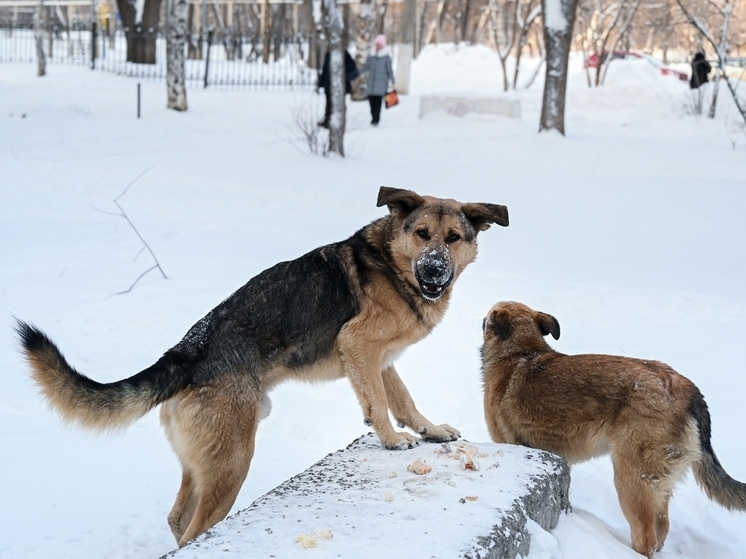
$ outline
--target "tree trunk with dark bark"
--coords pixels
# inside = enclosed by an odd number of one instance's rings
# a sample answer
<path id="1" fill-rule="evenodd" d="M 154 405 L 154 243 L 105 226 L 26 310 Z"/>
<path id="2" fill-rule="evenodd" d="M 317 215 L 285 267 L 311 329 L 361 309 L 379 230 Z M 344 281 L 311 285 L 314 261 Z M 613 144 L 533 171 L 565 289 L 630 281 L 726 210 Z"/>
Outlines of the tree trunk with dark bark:
<path id="1" fill-rule="evenodd" d="M 161 0 L 144 0 L 142 13 L 138 13 L 136 5 L 128 0 L 117 0 L 117 6 L 121 16 L 127 43 L 127 62 L 146 64 L 156 64 L 156 41 L 161 4 Z"/>

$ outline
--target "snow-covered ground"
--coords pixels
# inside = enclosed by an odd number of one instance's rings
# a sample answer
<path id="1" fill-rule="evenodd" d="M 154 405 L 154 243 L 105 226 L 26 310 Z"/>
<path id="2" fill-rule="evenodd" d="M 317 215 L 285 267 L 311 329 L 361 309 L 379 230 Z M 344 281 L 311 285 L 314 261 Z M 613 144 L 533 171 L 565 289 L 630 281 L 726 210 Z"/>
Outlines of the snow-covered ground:
<path id="1" fill-rule="evenodd" d="M 510 95 L 523 101 L 522 119 L 436 113 L 417 119 L 419 94 L 450 91 L 497 94 L 502 80 L 496 56 L 489 49 L 444 47 L 425 51 L 413 67 L 413 94 L 383 114 L 380 128 L 370 128 L 367 103 L 349 104 L 346 160 L 311 156 L 296 138 L 292 114 L 301 105 L 322 103 L 313 93 L 189 91 L 190 110 L 183 115 L 165 110 L 165 85 L 143 83 L 143 118 L 136 120 L 136 81 L 85 69 L 51 66 L 47 78 L 35 78 L 33 65 L 0 65 L 0 307 L 5 314 L 0 341 L 0 442 L 0 558 L 156 558 L 175 547 L 165 519 L 178 488 L 181 471 L 153 412 L 122 434 L 100 436 L 63 425 L 39 397 L 20 358 L 12 329 L 13 316 L 34 322 L 49 333 L 77 369 L 102 382 L 129 376 L 151 364 L 212 307 L 262 269 L 348 235 L 385 212 L 374 206 L 379 184 L 404 187 L 428 194 L 508 205 L 512 225 L 480 234 L 480 257 L 459 279 L 448 315 L 434 333 L 399 359 L 398 368 L 423 413 L 435 422 L 449 422 L 471 441 L 489 441 L 483 417 L 478 352 L 483 314 L 498 300 L 519 300 L 559 318 L 563 337 L 553 345 L 564 353 L 603 352 L 663 360 L 697 383 L 711 406 L 714 448 L 729 474 L 746 481 L 744 338 L 746 331 L 746 140 L 724 90 L 715 121 L 687 115 L 689 89 L 680 81 L 659 75 L 644 61 L 614 62 L 605 88 L 589 89 L 579 68 L 570 76 L 565 137 L 537 133 L 542 83 Z M 284 384 L 273 393 L 273 414 L 260 425 L 255 459 L 234 510 L 239 510 L 289 477 L 368 430 L 347 382 L 322 385 Z M 617 503 L 609 460 L 601 459 L 574 467 L 571 496 L 575 509 L 551 534 L 536 531 L 530 559 L 630 558 L 628 527 Z M 745 518 L 709 502 L 690 479 L 676 493 L 671 505 L 671 533 L 660 558 L 746 558 Z M 153 262 L 112 201 L 137 178 L 120 202 L 158 257 L 168 279 L 152 271 L 128 294 L 118 296 Z"/>

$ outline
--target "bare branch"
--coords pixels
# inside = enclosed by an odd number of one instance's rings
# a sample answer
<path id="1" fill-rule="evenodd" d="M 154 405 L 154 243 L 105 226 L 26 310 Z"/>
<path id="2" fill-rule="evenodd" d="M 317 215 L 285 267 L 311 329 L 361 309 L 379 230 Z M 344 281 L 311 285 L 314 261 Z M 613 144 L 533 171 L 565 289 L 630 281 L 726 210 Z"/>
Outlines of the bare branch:
<path id="1" fill-rule="evenodd" d="M 93 209 L 102 213 L 119 217 L 125 219 L 142 243 L 144 248 L 140 250 L 135 258 L 135 262 L 145 248 L 150 254 L 156 264 L 144 272 L 143 272 L 127 290 L 116 293 L 123 294 L 131 292 L 134 287 L 146 274 L 155 269 L 160 271 L 164 279 L 168 279 L 155 254 L 149 245 L 145 240 L 124 209 L 119 202 L 119 201 L 127 192 L 132 185 L 141 177 L 154 167 L 150 167 L 141 173 L 125 187 L 125 188 L 113 201 L 120 211 L 120 213 L 116 213 L 102 210 L 92 205 Z"/>
<path id="2" fill-rule="evenodd" d="M 119 199 L 125 195 L 131 186 L 145 174 L 154 168 L 154 166 L 145 170 L 132 180 L 122 192 L 121 194 L 114 199 L 114 202 L 117 203 Z"/>
<path id="3" fill-rule="evenodd" d="M 683 4 L 681 0 L 676 0 L 676 2 L 687 19 L 691 25 L 693 25 L 705 38 L 712 46 L 715 51 L 718 52 L 718 46 L 714 38 L 696 16 L 693 15 Z"/>
<path id="4" fill-rule="evenodd" d="M 116 295 L 125 294 L 131 292 L 132 290 L 135 286 L 146 274 L 160 266 L 156 265 L 154 265 L 154 266 L 143 272 L 131 285 L 127 290 L 121 291 L 116 293 Z"/>

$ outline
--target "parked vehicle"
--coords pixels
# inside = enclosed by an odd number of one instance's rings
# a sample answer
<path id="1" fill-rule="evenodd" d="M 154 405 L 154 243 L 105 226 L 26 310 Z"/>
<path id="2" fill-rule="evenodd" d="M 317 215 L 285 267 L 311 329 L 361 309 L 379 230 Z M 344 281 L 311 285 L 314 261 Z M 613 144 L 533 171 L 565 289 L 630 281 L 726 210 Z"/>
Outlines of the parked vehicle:
<path id="1" fill-rule="evenodd" d="M 688 81 L 688 74 L 674 69 L 667 66 L 648 54 L 625 51 L 612 51 L 614 53 L 604 52 L 601 58 L 603 64 L 611 54 L 612 59 L 644 59 L 660 71 L 663 76 L 673 76 L 682 81 Z M 584 63 L 584 68 L 597 68 L 599 63 L 599 57 L 597 53 L 593 53 Z"/>

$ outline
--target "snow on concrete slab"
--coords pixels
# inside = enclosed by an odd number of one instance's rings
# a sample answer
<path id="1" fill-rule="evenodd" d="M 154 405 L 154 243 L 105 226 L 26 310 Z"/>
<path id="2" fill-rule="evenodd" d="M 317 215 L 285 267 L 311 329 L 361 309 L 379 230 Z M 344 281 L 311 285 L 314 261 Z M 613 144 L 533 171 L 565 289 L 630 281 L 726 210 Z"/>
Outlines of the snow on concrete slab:
<path id="1" fill-rule="evenodd" d="M 305 471 L 293 477 L 184 547 L 165 556 L 177 559 L 191 559 L 249 557 L 380 557 L 489 558 L 511 559 L 528 553 L 531 539 L 527 522 L 535 522 L 545 531 L 557 526 L 561 511 L 568 511 L 569 470 L 564 460 L 549 453 L 512 445 L 459 442 L 439 444 L 424 443 L 409 451 L 389 451 L 382 448 L 376 436 L 371 433 L 354 441 L 345 449 L 332 453 Z"/>
<path id="2" fill-rule="evenodd" d="M 491 114 L 515 118 L 521 118 L 521 105 L 520 100 L 495 97 L 484 97 L 465 95 L 423 95 L 420 100 L 420 110 L 419 117 L 423 118 L 428 113 L 439 110 L 444 111 L 451 115 L 460 117 L 470 113 L 483 114 Z"/>

